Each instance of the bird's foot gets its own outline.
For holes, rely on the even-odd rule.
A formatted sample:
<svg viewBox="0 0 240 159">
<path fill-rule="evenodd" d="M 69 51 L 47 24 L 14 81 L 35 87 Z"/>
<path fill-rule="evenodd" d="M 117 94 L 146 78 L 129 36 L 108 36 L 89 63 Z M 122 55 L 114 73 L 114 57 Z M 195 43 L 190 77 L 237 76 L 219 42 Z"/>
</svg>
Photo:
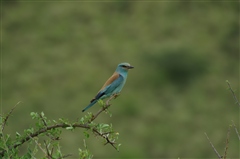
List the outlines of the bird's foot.
<svg viewBox="0 0 240 159">
<path fill-rule="evenodd" d="M 120 94 L 119 93 L 117 94 L 118 93 L 114 94 L 106 101 L 106 106 L 110 106 L 112 104 L 108 103 L 113 99 L 116 99 Z"/>
<path fill-rule="evenodd" d="M 109 103 L 111 99 L 110 97 L 106 102 L 106 106 L 110 106 L 112 104 Z"/>
<path fill-rule="evenodd" d="M 116 99 L 119 95 L 120 97 L 120 93 L 117 93 L 113 95 L 114 99 Z"/>
</svg>

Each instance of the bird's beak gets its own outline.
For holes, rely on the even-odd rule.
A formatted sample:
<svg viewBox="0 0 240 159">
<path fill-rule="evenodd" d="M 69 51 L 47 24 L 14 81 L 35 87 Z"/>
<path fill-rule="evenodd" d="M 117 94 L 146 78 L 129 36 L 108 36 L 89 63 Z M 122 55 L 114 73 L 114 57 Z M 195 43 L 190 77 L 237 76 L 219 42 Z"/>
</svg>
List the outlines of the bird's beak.
<svg viewBox="0 0 240 159">
<path fill-rule="evenodd" d="M 133 69 L 135 67 L 131 66 L 128 66 L 128 69 Z"/>
</svg>

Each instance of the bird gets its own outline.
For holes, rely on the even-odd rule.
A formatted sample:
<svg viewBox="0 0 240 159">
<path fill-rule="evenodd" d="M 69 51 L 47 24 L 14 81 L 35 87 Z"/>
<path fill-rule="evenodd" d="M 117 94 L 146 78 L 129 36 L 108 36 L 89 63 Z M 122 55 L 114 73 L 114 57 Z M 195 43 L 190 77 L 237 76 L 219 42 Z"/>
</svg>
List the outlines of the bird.
<svg viewBox="0 0 240 159">
<path fill-rule="evenodd" d="M 111 95 L 116 95 L 120 93 L 124 85 L 125 85 L 129 69 L 131 69 L 135 68 L 128 63 L 124 62 L 119 64 L 118 65 L 114 73 L 113 74 L 104 84 L 95 97 L 91 100 L 89 105 L 85 107 L 82 111 L 83 112 L 90 108 L 91 107 L 98 101 L 101 99 L 102 100 L 106 98 L 113 96 Z"/>
</svg>

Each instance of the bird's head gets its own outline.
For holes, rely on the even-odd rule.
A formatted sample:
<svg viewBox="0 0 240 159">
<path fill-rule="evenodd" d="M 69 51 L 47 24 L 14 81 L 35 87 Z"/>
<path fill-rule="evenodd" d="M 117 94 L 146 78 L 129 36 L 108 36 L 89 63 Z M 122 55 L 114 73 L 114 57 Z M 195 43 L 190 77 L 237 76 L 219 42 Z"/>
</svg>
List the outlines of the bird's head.
<svg viewBox="0 0 240 159">
<path fill-rule="evenodd" d="M 120 63 L 117 68 L 116 71 L 119 72 L 126 72 L 130 69 L 131 69 L 135 68 L 128 63 Z"/>
</svg>

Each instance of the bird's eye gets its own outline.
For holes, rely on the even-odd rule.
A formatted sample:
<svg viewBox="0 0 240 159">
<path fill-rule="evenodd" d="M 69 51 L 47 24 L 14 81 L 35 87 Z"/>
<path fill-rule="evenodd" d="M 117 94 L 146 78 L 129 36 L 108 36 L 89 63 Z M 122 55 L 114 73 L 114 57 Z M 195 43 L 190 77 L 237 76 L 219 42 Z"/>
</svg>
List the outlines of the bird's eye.
<svg viewBox="0 0 240 159">
<path fill-rule="evenodd" d="M 124 68 L 128 67 L 126 65 L 122 65 L 123 69 Z"/>
</svg>

